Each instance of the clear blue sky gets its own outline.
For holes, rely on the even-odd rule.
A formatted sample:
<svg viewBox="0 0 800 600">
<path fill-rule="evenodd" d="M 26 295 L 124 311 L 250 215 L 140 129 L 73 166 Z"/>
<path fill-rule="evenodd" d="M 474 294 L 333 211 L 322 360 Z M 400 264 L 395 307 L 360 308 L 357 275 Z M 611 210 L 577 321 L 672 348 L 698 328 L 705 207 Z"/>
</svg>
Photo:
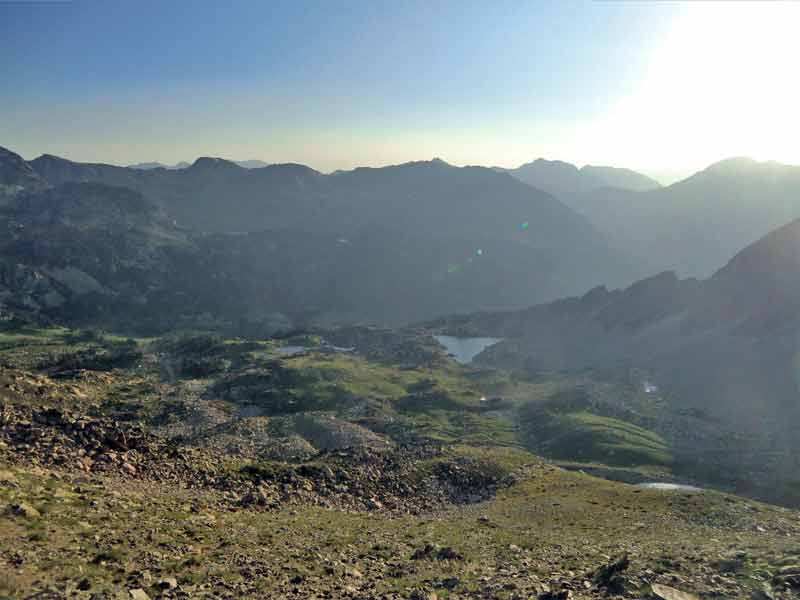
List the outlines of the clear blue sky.
<svg viewBox="0 0 800 600">
<path fill-rule="evenodd" d="M 208 155 L 306 163 L 323 170 L 441 156 L 452 163 L 514 165 L 542 155 L 577 162 L 612 163 L 641 156 L 641 151 L 604 150 L 596 138 L 599 125 L 642 85 L 652 68 L 653 57 L 686 6 L 663 2 L 407 1 L 218 1 L 13 1 L 0 3 L 0 107 L 0 143 L 30 158 L 46 151 L 79 160 L 101 160 L 120 164 L 148 160 L 172 162 Z M 632 167 L 669 168 L 664 156 Z"/>
</svg>

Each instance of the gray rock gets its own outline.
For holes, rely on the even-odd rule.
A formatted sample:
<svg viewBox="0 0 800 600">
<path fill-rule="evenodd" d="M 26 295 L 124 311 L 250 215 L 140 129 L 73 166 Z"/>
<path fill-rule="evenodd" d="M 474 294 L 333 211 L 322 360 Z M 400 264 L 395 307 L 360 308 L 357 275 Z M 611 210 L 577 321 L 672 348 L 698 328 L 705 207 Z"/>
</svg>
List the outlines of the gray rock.
<svg viewBox="0 0 800 600">
<path fill-rule="evenodd" d="M 418 589 L 411 592 L 409 599 L 412 600 L 438 600 L 438 596 L 435 592 L 423 590 Z"/>
<path fill-rule="evenodd" d="M 761 589 L 757 589 L 752 591 L 750 597 L 751 600 L 776 600 L 772 590 L 768 585 L 764 585 Z"/>
<path fill-rule="evenodd" d="M 33 506 L 26 502 L 20 502 L 22 503 L 12 504 L 11 507 L 13 514 L 27 518 L 32 519 L 41 517 L 41 513 Z"/>
<path fill-rule="evenodd" d="M 157 587 L 163 590 L 176 589 L 178 585 L 177 579 L 173 577 L 168 577 L 158 580 Z"/>
<path fill-rule="evenodd" d="M 671 587 L 661 584 L 654 583 L 651 587 L 655 596 L 663 600 L 699 600 L 698 596 L 687 592 L 681 591 Z"/>
</svg>

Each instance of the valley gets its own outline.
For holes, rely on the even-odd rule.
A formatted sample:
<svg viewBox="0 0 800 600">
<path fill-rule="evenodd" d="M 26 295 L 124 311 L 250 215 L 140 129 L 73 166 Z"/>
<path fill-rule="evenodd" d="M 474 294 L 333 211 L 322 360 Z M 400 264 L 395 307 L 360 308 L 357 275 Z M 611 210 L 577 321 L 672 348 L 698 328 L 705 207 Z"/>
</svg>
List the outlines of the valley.
<svg viewBox="0 0 800 600">
<path fill-rule="evenodd" d="M 252 1 L 0 0 L 0 600 L 794 600 L 800 597 L 800 149 L 798 78 L 800 2 L 677 0 L 666 2 Z"/>
<path fill-rule="evenodd" d="M 460 169 L 435 161 L 325 175 L 290 166 L 244 167 L 207 158 L 180 169 L 129 169 L 44 157 L 29 162 L 7 152 L 0 243 L 0 502 L 6 506 L 0 533 L 0 558 L 8 568 L 0 593 L 10 597 L 156 598 L 217 597 L 582 599 L 606 597 L 697 598 L 791 598 L 800 588 L 800 558 L 791 542 L 800 527 L 795 435 L 798 287 L 785 273 L 798 271 L 798 222 L 792 222 L 749 245 L 708 279 L 683 279 L 667 271 L 615 290 L 601 285 L 577 296 L 534 304 L 591 282 L 574 260 L 607 282 L 606 263 L 630 277 L 636 270 L 559 201 L 489 169 Z M 224 193 L 220 185 L 237 187 L 237 223 L 225 223 L 187 198 Z M 578 171 L 585 193 L 604 177 L 661 193 L 630 172 Z M 251 203 L 266 190 L 301 200 L 288 212 Z M 422 203 L 412 211 L 362 204 L 367 197 L 407 197 Z M 203 232 L 172 217 L 184 209 L 199 227 L 207 217 L 220 230 Z M 447 194 L 461 194 L 459 223 L 449 223 Z M 576 238 L 552 235 L 570 222 L 583 241 L 564 255 Z M 503 212 L 487 203 L 484 193 L 511 197 Z M 535 167 L 540 178 L 556 167 L 573 178 L 577 171 L 544 162 Z M 528 215 L 536 203 L 546 221 L 531 226 Z M 245 206 L 271 223 L 247 220 Z"/>
</svg>

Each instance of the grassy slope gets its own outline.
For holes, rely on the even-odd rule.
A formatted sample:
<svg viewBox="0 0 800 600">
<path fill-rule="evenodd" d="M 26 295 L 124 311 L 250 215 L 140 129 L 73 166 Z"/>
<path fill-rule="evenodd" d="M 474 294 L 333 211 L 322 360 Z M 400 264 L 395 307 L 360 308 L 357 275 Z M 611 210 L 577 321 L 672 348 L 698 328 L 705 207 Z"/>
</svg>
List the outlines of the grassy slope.
<svg viewBox="0 0 800 600">
<path fill-rule="evenodd" d="M 0 486 L 0 506 L 23 500 L 41 510 L 43 517 L 30 519 L 5 513 L 0 519 L 0 548 L 25 555 L 25 563 L 0 575 L 0 593 L 13 598 L 62 579 L 72 588 L 85 577 L 95 592 L 138 587 L 141 570 L 149 570 L 154 577 L 173 576 L 199 596 L 203 584 L 218 591 L 232 589 L 237 597 L 289 594 L 291 589 L 342 592 L 347 586 L 369 597 L 395 592 L 406 598 L 409 589 L 424 585 L 437 589 L 441 598 L 449 597 L 441 582 L 448 577 L 459 578 L 458 592 L 476 594 L 487 591 L 485 578 L 513 586 L 496 592 L 498 598 L 511 598 L 512 589 L 571 572 L 580 580 L 621 551 L 631 553 L 634 571 L 675 572 L 697 591 L 714 586 L 710 573 L 724 572 L 733 598 L 761 584 L 757 572 L 774 572 L 779 565 L 798 561 L 797 546 L 786 534 L 800 531 L 797 513 L 712 493 L 692 495 L 647 491 L 545 466 L 530 471 L 525 480 L 484 505 L 456 509 L 437 515 L 390 518 L 377 514 L 358 514 L 300 506 L 269 513 L 220 508 L 220 497 L 208 492 L 173 489 L 134 481 L 96 480 L 77 486 L 47 471 L 5 471 L 19 487 Z M 409 561 L 411 554 L 427 542 L 453 547 L 465 560 L 437 561 Z M 747 559 L 730 574 L 719 566 L 735 552 L 746 552 Z"/>
<path fill-rule="evenodd" d="M 466 377 L 470 371 L 450 360 L 437 367 L 399 368 L 367 360 L 359 355 L 312 353 L 291 358 L 280 355 L 273 341 L 250 343 L 194 335 L 170 337 L 162 341 L 141 340 L 139 344 L 164 352 L 178 369 L 182 361 L 212 358 L 213 368 L 205 384 L 212 385 L 229 371 L 234 379 L 241 373 L 230 366 L 244 359 L 249 366 L 261 367 L 278 361 L 282 373 L 276 392 L 282 401 L 273 407 L 265 397 L 263 380 L 245 395 L 248 401 L 280 414 L 287 410 L 286 399 L 290 399 L 291 410 L 322 409 L 347 419 L 345 407 L 355 401 L 368 399 L 373 413 L 396 424 L 395 431 L 413 432 L 415 436 L 441 441 L 509 447 L 527 446 L 555 458 L 630 465 L 664 465 L 670 462 L 668 450 L 658 436 L 629 423 L 588 413 L 540 415 L 524 424 L 522 431 L 515 410 L 528 404 L 542 402 L 571 381 L 558 375 L 546 376 L 537 381 L 519 380 L 499 372 L 484 374 L 477 378 Z M 1 334 L 0 351 L 10 363 L 30 369 L 63 355 L 91 348 L 99 343 L 119 343 L 123 341 L 107 334 L 95 338 L 60 329 Z M 109 374 L 102 393 L 107 409 L 123 414 L 151 417 L 158 411 L 154 387 L 158 380 L 151 367 L 136 374 L 136 381 L 110 385 L 114 374 Z M 500 411 L 480 399 L 500 394 L 505 401 Z M 615 393 L 619 387 L 596 385 L 605 394 Z"/>
<path fill-rule="evenodd" d="M 513 424 L 488 413 L 481 399 L 483 393 L 478 387 L 461 376 L 457 367 L 400 369 L 368 361 L 356 355 L 322 354 L 313 352 L 308 355 L 280 360 L 282 372 L 279 394 L 293 398 L 297 407 L 307 405 L 333 411 L 346 417 L 341 407 L 367 398 L 373 410 L 407 430 L 413 430 L 415 435 L 445 441 L 500 445 L 518 445 Z M 254 403 L 264 402 L 258 396 L 252 395 Z"/>
<path fill-rule="evenodd" d="M 671 461 L 668 447 L 663 439 L 657 434 L 627 422 L 586 412 L 549 415 L 533 425 L 527 433 L 534 439 L 533 445 L 537 450 L 555 458 L 605 463 L 618 466 L 661 465 L 668 465 Z"/>
</svg>

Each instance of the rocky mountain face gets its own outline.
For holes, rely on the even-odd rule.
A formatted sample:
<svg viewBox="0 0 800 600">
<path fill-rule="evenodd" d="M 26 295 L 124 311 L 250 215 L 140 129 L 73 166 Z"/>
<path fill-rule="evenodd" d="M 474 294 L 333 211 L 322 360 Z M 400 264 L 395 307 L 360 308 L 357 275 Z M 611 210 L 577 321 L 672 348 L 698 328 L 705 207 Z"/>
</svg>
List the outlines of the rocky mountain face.
<svg viewBox="0 0 800 600">
<path fill-rule="evenodd" d="M 15 271 L 23 266 L 37 275 L 38 296 L 45 295 L 59 304 L 58 310 L 45 310 L 56 320 L 87 324 L 104 314 L 114 322 L 104 321 L 104 326 L 127 324 L 139 328 L 146 323 L 162 323 L 160 330 L 169 329 L 176 310 L 190 319 L 209 313 L 222 325 L 244 319 L 252 333 L 259 322 L 276 320 L 284 328 L 293 320 L 336 313 L 357 320 L 368 318 L 390 322 L 401 316 L 411 319 L 418 314 L 435 314 L 456 306 L 468 310 L 471 303 L 453 298 L 459 296 L 495 301 L 468 273 L 453 273 L 451 278 L 429 278 L 429 293 L 420 299 L 417 289 L 419 273 L 453 249 L 445 243 L 420 247 L 420 241 L 412 237 L 403 238 L 386 231 L 368 232 L 343 244 L 333 237 L 319 235 L 307 240 L 292 233 L 268 232 L 240 235 L 191 236 L 174 244 L 158 245 L 158 241 L 136 232 L 126 231 L 120 240 L 117 232 L 95 230 L 82 236 L 72 235 L 66 227 L 62 235 L 43 244 L 18 235 L 3 248 L 7 256 L 15 256 Z M 78 304 L 73 307 L 62 306 L 50 286 L 38 276 L 67 275 L 75 282 L 69 294 Z M 112 298 L 128 303 L 123 310 L 96 312 L 101 302 Z M 11 298 L 24 299 L 23 304 L 30 304 L 27 292 L 19 296 L 9 292 Z M 46 308 L 37 301 L 29 306 L 34 311 Z M 386 271 L 385 261 L 394 261 L 394 271 Z M 395 249 L 407 245 L 415 250 L 398 253 Z M 89 292 L 116 290 L 100 297 Z M 97 262 L 91 257 L 100 255 L 106 258 Z M 541 266 L 531 261 L 530 268 Z"/>
<path fill-rule="evenodd" d="M 196 275 L 202 270 L 192 259 L 194 248 L 189 237 L 139 194 L 131 190 L 90 183 L 70 183 L 33 194 L 19 194 L 0 209 L 0 224 L 3 234 L 0 244 L 3 272 L 0 300 L 7 310 L 33 317 L 87 323 L 104 317 L 125 319 L 150 314 L 173 315 L 179 298 L 188 291 L 181 288 L 182 274 L 191 271 Z M 179 304 L 187 310 L 193 299 L 187 295 Z"/>
<path fill-rule="evenodd" d="M 336 276 L 336 256 L 330 257 L 336 238 L 309 238 L 277 232 L 246 235 L 207 235 L 180 228 L 161 210 L 135 190 L 95 183 L 67 183 L 33 194 L 18 194 L 0 209 L 0 229 L 4 233 L 0 247 L 0 304 L 8 314 L 36 321 L 92 325 L 139 332 L 168 330 L 177 327 L 231 328 L 253 332 L 291 327 L 291 318 L 329 306 L 318 298 L 326 294 L 332 308 L 339 306 L 327 288 Z"/>
<path fill-rule="evenodd" d="M 4 148 L 0 147 L 0 202 L 6 197 L 11 196 L 24 191 L 34 191 L 44 188 L 47 184 L 22 157 Z"/>
<path fill-rule="evenodd" d="M 520 243 L 500 241 L 487 235 L 437 237 L 404 233 L 388 227 L 364 227 L 345 238 L 331 232 L 314 233 L 280 230 L 235 234 L 203 234 L 178 227 L 167 214 L 133 190 L 94 183 L 67 183 L 34 194 L 18 194 L 0 209 L 0 224 L 5 234 L 0 246 L 3 259 L 2 300 L 6 310 L 28 317 L 83 325 L 92 324 L 143 331 L 165 331 L 181 323 L 252 332 L 285 328 L 299 320 L 329 318 L 394 322 L 484 306 L 514 305 L 538 294 L 551 283 L 553 260 L 544 252 Z M 484 254 L 476 254 L 476 243 Z"/>
<path fill-rule="evenodd" d="M 99 164 L 81 164 L 45 154 L 27 165 L 55 189 L 17 203 L 6 218 L 15 228 L 25 224 L 25 212 L 86 193 L 94 204 L 104 192 L 116 198 L 131 193 L 154 207 L 147 217 L 159 220 L 124 230 L 123 238 L 145 230 L 128 249 L 139 244 L 158 251 L 162 268 L 171 274 L 150 289 L 173 289 L 178 293 L 211 289 L 213 299 L 234 295 L 236 310 L 245 315 L 306 314 L 336 319 L 366 319 L 395 323 L 478 309 L 518 307 L 580 291 L 602 282 L 625 282 L 633 270 L 628 259 L 613 250 L 588 222 L 552 197 L 507 176 L 485 168 L 456 168 L 437 160 L 377 169 L 362 168 L 327 176 L 301 165 L 288 164 L 248 169 L 218 158 L 201 158 L 185 170 L 135 169 Z M 69 243 L 94 235 L 92 251 L 102 256 L 113 250 L 102 245 L 118 241 L 100 234 L 109 223 L 110 211 L 139 210 L 113 201 L 99 211 L 104 227 L 84 227 L 74 220 L 66 224 L 79 230 Z M 6 246 L 6 256 L 16 264 L 31 266 L 30 256 L 22 255 L 23 241 Z M 181 239 L 167 246 L 150 234 L 153 229 L 162 237 L 166 226 Z M 214 300 L 210 315 L 231 314 L 224 302 Z M 189 279 L 176 271 L 192 275 L 192 286 L 178 290 L 174 286 Z M 90 211 L 82 213 L 83 225 L 94 225 Z M 130 271 L 114 270 L 114 277 L 130 276 Z M 146 267 L 139 272 L 148 279 Z"/>
</svg>

